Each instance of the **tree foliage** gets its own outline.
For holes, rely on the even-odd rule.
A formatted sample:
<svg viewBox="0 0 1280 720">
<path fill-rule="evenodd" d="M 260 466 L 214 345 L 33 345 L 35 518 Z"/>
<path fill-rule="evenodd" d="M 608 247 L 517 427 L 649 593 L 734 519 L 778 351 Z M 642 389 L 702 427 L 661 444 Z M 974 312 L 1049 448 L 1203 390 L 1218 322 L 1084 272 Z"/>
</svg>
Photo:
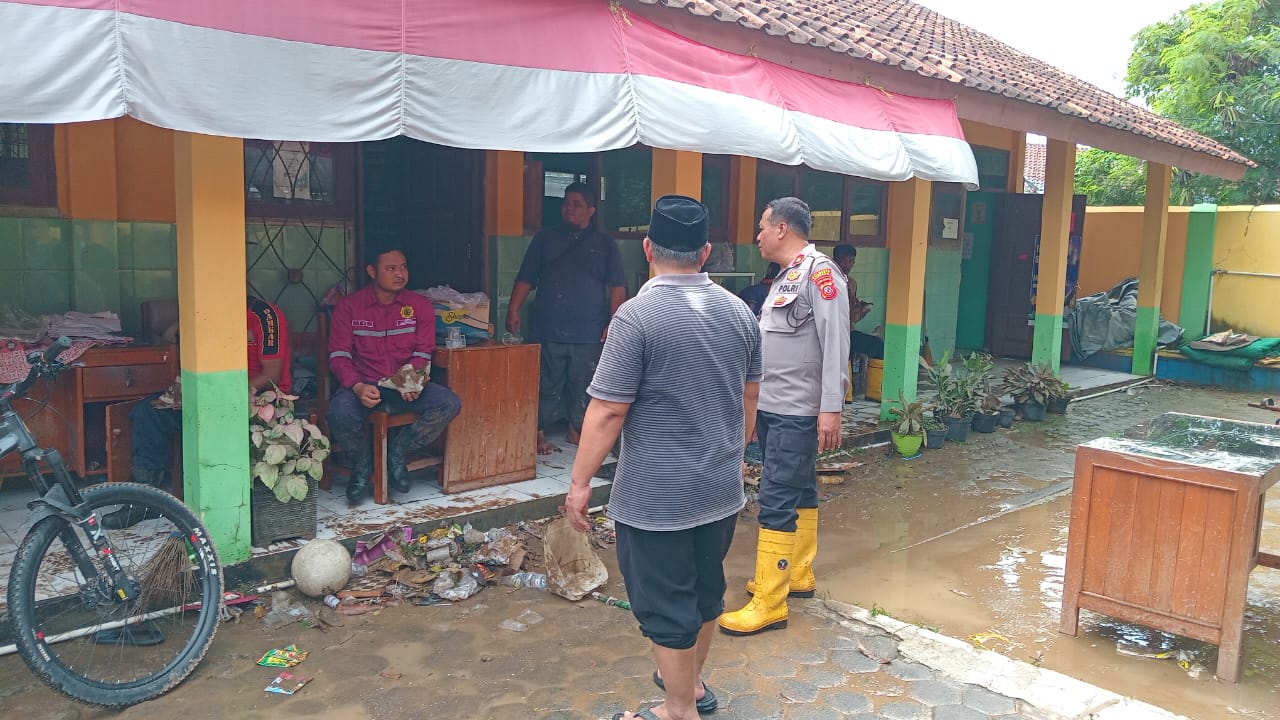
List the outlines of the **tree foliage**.
<svg viewBox="0 0 1280 720">
<path fill-rule="evenodd" d="M 1241 182 L 1232 182 L 1201 174 L 1179 171 L 1174 172 L 1172 198 L 1175 203 L 1263 204 L 1280 201 L 1280 3 L 1275 0 L 1220 0 L 1190 7 L 1167 20 L 1150 25 L 1137 33 L 1126 76 L 1126 95 L 1141 100 L 1154 111 L 1234 149 L 1255 161 L 1259 167 L 1248 170 Z M 1081 153 L 1076 172 L 1076 191 L 1089 194 L 1091 204 L 1141 204 L 1146 175 L 1139 160 L 1097 150 Z"/>
</svg>

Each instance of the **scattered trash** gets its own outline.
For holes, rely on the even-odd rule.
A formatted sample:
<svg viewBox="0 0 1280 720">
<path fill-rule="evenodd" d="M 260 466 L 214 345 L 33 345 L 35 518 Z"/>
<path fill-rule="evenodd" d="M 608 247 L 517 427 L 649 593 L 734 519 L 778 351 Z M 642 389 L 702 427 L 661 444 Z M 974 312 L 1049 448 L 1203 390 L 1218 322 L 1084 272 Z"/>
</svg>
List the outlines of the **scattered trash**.
<svg viewBox="0 0 1280 720">
<path fill-rule="evenodd" d="M 951 589 L 951 592 L 959 596 L 966 598 L 970 598 L 972 597 L 969 593 L 956 589 Z"/>
<path fill-rule="evenodd" d="M 386 671 L 381 671 L 383 672 L 379 672 L 379 676 L 384 678 L 396 680 L 400 679 L 403 673 Z"/>
<path fill-rule="evenodd" d="M 272 594 L 270 602 L 266 609 L 259 607 L 260 616 L 264 629 L 270 631 L 293 623 L 312 618 L 313 614 L 311 610 L 295 600 L 289 591 L 277 591 Z"/>
<path fill-rule="evenodd" d="M 264 654 L 262 658 L 256 664 L 268 667 L 292 667 L 304 661 L 310 652 L 300 650 L 294 645 L 290 645 L 282 649 L 273 649 Z"/>
<path fill-rule="evenodd" d="M 976 647 L 987 650 L 986 643 L 991 640 L 999 640 L 1006 643 L 1010 643 L 1008 638 L 998 633 L 991 631 L 970 635 L 967 639 Z"/>
<path fill-rule="evenodd" d="M 595 552 L 586 536 L 574 530 L 566 518 L 557 518 L 548 524 L 544 533 L 543 541 L 547 567 L 548 590 L 571 601 L 578 601 L 608 581 L 608 571 Z"/>
<path fill-rule="evenodd" d="M 609 606 L 613 606 L 625 610 L 632 610 L 629 601 L 605 595 L 601 593 L 592 591 L 591 596 L 594 599 L 604 603 Z"/>
<path fill-rule="evenodd" d="M 426 606 L 449 605 L 453 603 L 435 594 L 417 597 L 413 601 L 414 605 L 421 606 Z"/>
<path fill-rule="evenodd" d="M 526 609 L 516 617 L 516 621 L 524 624 L 527 626 L 535 625 L 542 622 L 544 618 L 534 610 L 530 609 Z"/>
<path fill-rule="evenodd" d="M 450 570 L 439 574 L 432 589 L 433 594 L 439 595 L 443 599 L 453 601 L 464 600 L 476 594 L 481 589 L 478 581 L 472 573 L 460 569 L 456 570 Z"/>
<path fill-rule="evenodd" d="M 538 589 L 547 589 L 547 575 L 534 572 L 518 572 L 502 578 L 502 584 L 516 588 L 527 587 Z"/>
<path fill-rule="evenodd" d="M 1183 649 L 1178 649 L 1159 651 L 1152 651 L 1142 645 L 1137 645 L 1118 641 L 1115 649 L 1118 654 L 1150 659 L 1172 659 L 1193 679 L 1197 679 L 1206 671 L 1206 667 L 1198 662 L 1194 654 L 1190 651 Z"/>
<path fill-rule="evenodd" d="M 289 695 L 293 695 L 299 691 L 313 679 L 306 677 L 296 677 L 287 672 L 281 672 L 264 690 L 270 693 Z"/>
<path fill-rule="evenodd" d="M 503 629 L 515 632 L 523 632 L 527 630 L 528 626 L 525 624 L 515 620 L 509 619 L 505 619 L 499 623 L 499 627 Z"/>
<path fill-rule="evenodd" d="M 341 601 L 334 595 L 330 594 L 331 595 L 326 595 L 323 599 L 324 604 L 331 608 L 337 608 Z"/>
</svg>

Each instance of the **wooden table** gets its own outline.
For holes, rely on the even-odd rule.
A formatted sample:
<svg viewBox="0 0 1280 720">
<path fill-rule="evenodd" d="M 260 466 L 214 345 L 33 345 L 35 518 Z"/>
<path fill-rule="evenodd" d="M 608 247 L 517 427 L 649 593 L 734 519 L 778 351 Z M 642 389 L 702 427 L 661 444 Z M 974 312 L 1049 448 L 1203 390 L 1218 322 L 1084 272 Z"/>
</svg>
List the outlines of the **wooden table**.
<svg viewBox="0 0 1280 720">
<path fill-rule="evenodd" d="M 433 374 L 457 394 L 461 401 L 461 413 L 450 423 L 444 438 L 444 455 L 439 482 L 444 493 L 451 493 L 535 478 L 537 460 L 536 443 L 540 348 L 537 344 L 505 345 L 489 341 L 459 349 L 438 348 L 433 361 Z"/>
<path fill-rule="evenodd" d="M 71 471 L 83 477 L 106 474 L 110 480 L 130 480 L 130 443 L 128 411 L 134 401 L 169 388 L 178 371 L 175 347 L 170 346 L 131 346 L 115 348 L 91 348 L 76 361 L 82 365 L 60 375 L 51 387 L 42 382 L 33 387 L 27 399 L 14 403 L 41 446 L 59 449 Z M 0 475 L 22 474 L 20 458 L 13 454 L 0 463 Z"/>
<path fill-rule="evenodd" d="M 1061 632 L 1077 635 L 1079 610 L 1084 608 L 1146 626 L 1220 645 L 1216 676 L 1235 683 L 1241 676 L 1243 618 L 1249 575 L 1257 565 L 1280 569 L 1280 556 L 1259 550 L 1265 492 L 1280 479 L 1280 427 L 1169 412 L 1118 437 L 1095 440 L 1077 448 L 1061 617 Z"/>
</svg>

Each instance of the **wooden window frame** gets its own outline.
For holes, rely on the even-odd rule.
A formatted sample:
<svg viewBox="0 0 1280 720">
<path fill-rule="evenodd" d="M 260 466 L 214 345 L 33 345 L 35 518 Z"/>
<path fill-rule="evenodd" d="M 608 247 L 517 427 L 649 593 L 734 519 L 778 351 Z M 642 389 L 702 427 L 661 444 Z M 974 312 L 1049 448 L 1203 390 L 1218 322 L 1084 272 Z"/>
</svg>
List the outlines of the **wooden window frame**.
<svg viewBox="0 0 1280 720">
<path fill-rule="evenodd" d="M 0 206 L 58 207 L 55 151 L 54 126 L 42 124 L 26 124 L 27 128 L 28 164 L 29 182 L 26 187 L 0 186 Z"/>
<path fill-rule="evenodd" d="M 245 190 L 245 214 L 247 219 L 286 218 L 297 220 L 324 219 L 351 221 L 356 218 L 357 194 L 357 184 L 356 144 L 350 143 L 327 143 L 315 142 L 311 145 L 327 147 L 333 160 L 334 190 L 334 202 L 329 205 L 307 205 L 251 199 L 248 194 L 247 179 Z M 246 139 L 245 144 L 273 143 L 277 141 L 258 139 Z"/>
<path fill-rule="evenodd" d="M 870 247 L 883 248 L 887 247 L 886 222 L 888 195 L 888 184 L 883 181 L 846 175 L 842 175 L 840 238 L 836 244 L 847 244 L 858 247 Z M 850 212 L 850 196 L 852 188 L 861 185 L 878 186 L 882 188 L 878 231 L 877 235 L 854 235 L 849 232 L 848 219 Z M 778 176 L 790 176 L 792 180 L 792 195 L 798 197 L 802 183 L 802 173 L 812 170 L 806 166 L 793 166 L 783 165 L 761 159 L 758 166 L 758 174 L 772 174 Z M 768 199 L 756 197 L 757 208 L 763 208 Z"/>
</svg>

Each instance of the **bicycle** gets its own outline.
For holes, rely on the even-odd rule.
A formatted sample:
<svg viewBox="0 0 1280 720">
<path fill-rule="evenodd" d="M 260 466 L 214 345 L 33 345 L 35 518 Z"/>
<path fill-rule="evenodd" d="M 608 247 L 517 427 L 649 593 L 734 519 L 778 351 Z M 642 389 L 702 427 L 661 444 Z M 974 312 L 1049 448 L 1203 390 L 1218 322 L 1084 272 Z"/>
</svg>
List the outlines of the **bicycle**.
<svg viewBox="0 0 1280 720">
<path fill-rule="evenodd" d="M 223 579 L 217 554 L 206 529 L 188 508 L 171 495 L 147 485 L 118 482 L 99 484 L 80 491 L 57 449 L 42 449 L 11 402 L 26 395 L 40 377 L 52 380 L 69 366 L 56 358 L 71 345 L 65 336 L 43 352 L 31 352 L 27 358 L 32 367 L 26 379 L 0 388 L 0 458 L 19 452 L 25 473 L 41 496 L 31 503 L 30 529 L 15 554 L 7 590 L 8 616 L 17 651 L 29 668 L 54 690 L 86 704 L 120 708 L 158 697 L 185 679 L 204 656 L 218 627 L 223 595 Z M 116 508 L 138 509 L 136 523 L 119 531 L 102 528 L 101 517 Z M 41 463 L 50 470 L 52 482 L 41 471 Z"/>
</svg>

